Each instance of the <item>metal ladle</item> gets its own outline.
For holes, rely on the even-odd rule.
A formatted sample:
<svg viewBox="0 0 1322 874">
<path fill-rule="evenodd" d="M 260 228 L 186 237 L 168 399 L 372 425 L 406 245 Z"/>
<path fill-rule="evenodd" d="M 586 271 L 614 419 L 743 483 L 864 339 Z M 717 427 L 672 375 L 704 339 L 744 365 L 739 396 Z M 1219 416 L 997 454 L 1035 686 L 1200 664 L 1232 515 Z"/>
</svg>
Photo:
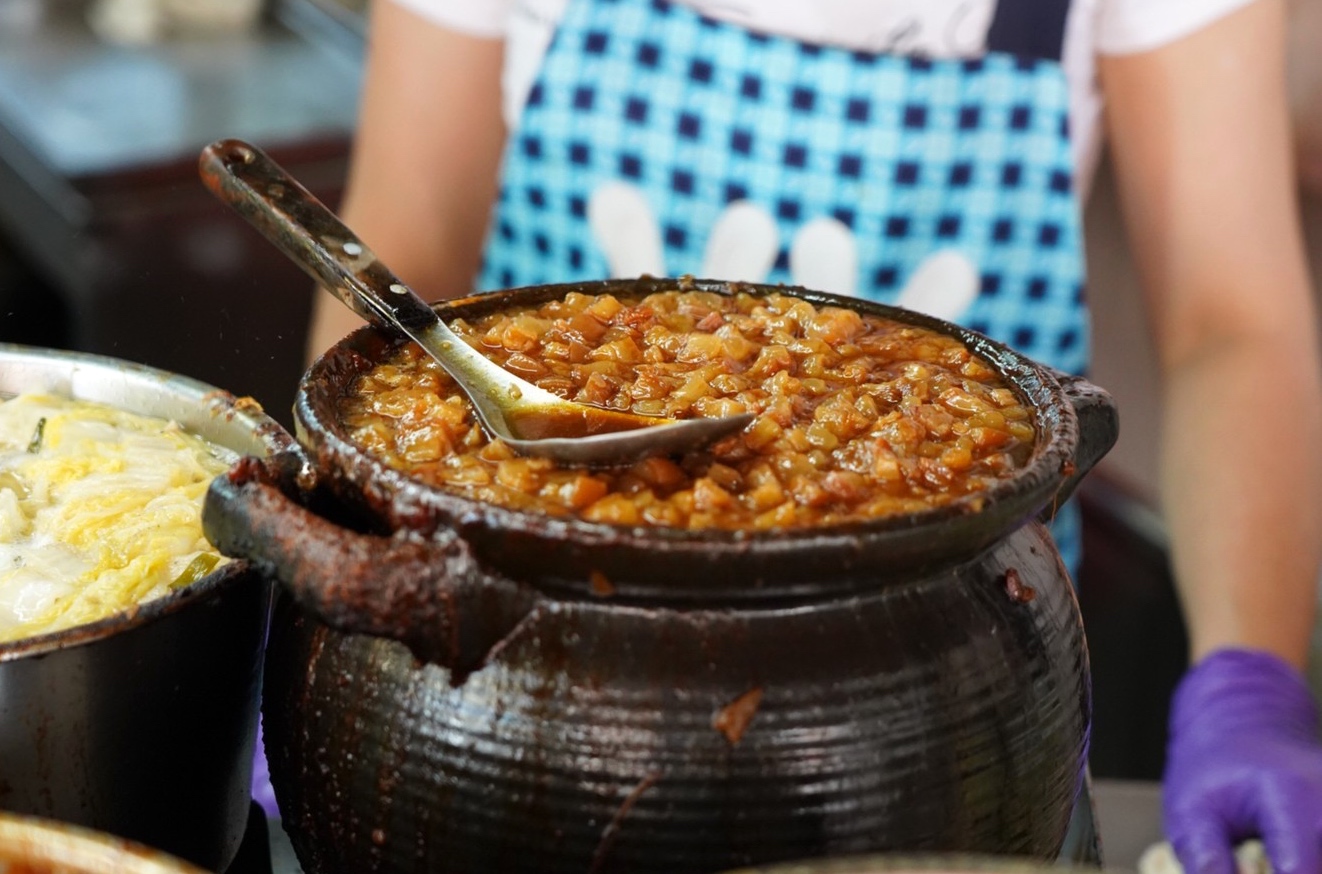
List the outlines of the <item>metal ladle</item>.
<svg viewBox="0 0 1322 874">
<path fill-rule="evenodd" d="M 375 324 L 399 329 L 434 357 L 467 395 L 487 433 L 508 443 L 516 452 L 580 464 L 608 464 L 697 448 L 744 428 L 753 418 L 752 414 L 681 420 L 641 415 L 567 401 L 517 377 L 471 347 L 442 322 L 433 309 L 404 284 L 337 217 L 267 155 L 248 143 L 228 138 L 205 147 L 198 162 L 204 183 L 216 196 L 251 222 L 264 236 L 351 309 Z"/>
</svg>

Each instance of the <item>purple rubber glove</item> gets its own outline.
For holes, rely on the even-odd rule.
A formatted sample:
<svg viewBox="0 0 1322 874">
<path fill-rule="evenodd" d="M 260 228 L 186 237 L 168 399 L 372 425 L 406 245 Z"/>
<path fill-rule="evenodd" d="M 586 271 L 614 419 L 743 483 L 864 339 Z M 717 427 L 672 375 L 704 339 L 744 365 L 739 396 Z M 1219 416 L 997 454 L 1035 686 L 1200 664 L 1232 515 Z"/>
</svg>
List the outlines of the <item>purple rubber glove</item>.
<svg viewBox="0 0 1322 874">
<path fill-rule="evenodd" d="M 251 788 L 252 798 L 262 807 L 268 818 L 279 818 L 279 809 L 270 779 L 268 764 L 265 754 L 265 749 L 262 728 L 259 721 L 255 752 Z"/>
<path fill-rule="evenodd" d="M 1164 788 L 1165 831 L 1188 874 L 1234 874 L 1232 846 L 1248 838 L 1261 837 L 1277 874 L 1318 874 L 1322 869 L 1322 746 L 1319 742 L 1317 713 L 1305 681 L 1294 668 L 1271 654 L 1244 650 L 1220 650 L 1206 657 L 1186 674 L 1173 697 Z"/>
</svg>

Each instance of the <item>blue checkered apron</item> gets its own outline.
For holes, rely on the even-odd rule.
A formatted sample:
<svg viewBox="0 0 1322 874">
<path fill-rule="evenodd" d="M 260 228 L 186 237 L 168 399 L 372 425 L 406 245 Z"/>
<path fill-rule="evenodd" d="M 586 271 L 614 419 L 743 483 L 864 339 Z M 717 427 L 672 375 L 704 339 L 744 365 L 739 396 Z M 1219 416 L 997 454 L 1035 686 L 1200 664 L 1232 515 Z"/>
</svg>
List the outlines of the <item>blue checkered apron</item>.
<svg viewBox="0 0 1322 874">
<path fill-rule="evenodd" d="M 772 218 L 779 243 L 766 281 L 791 282 L 791 240 L 806 223 L 827 216 L 852 232 L 857 253 L 856 294 L 890 303 L 934 252 L 956 252 L 970 263 L 971 300 L 956 319 L 1061 370 L 1078 373 L 1086 366 L 1088 332 L 1080 224 L 1068 127 L 1068 87 L 1059 62 L 1068 0 L 1001 0 L 990 25 L 985 56 L 974 59 L 935 59 L 846 51 L 748 31 L 663 0 L 570 0 L 504 155 L 501 187 L 478 286 L 483 289 L 605 278 L 610 266 L 588 222 L 589 200 L 603 185 L 626 182 L 642 193 L 655 219 L 668 275 L 700 274 L 706 240 L 730 203 L 751 201 Z M 1068 567 L 1078 565 L 1078 518 L 1071 512 L 1059 514 L 1055 532 Z"/>
</svg>

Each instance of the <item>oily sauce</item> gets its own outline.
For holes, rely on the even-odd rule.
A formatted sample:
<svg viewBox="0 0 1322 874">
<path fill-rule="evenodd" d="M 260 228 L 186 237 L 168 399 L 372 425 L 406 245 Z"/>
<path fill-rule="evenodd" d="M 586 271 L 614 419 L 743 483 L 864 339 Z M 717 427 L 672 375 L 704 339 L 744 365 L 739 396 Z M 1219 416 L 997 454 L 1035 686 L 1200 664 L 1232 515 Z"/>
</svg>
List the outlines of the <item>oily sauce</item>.
<svg viewBox="0 0 1322 874">
<path fill-rule="evenodd" d="M 624 413 L 679 418 L 753 413 L 754 421 L 742 432 L 677 458 L 651 458 L 614 468 L 588 469 L 517 455 L 501 441 L 489 441 L 457 386 L 415 344 L 407 344 L 355 380 L 337 411 L 357 446 L 424 483 L 502 506 L 611 524 L 766 530 L 826 525 L 924 510 L 984 491 L 1023 467 L 1035 440 L 1032 411 L 996 371 L 954 337 L 838 307 L 818 306 L 789 294 L 720 294 L 676 288 L 634 299 L 572 293 L 549 303 L 451 323 L 457 334 L 510 371 L 561 397 Z"/>
</svg>

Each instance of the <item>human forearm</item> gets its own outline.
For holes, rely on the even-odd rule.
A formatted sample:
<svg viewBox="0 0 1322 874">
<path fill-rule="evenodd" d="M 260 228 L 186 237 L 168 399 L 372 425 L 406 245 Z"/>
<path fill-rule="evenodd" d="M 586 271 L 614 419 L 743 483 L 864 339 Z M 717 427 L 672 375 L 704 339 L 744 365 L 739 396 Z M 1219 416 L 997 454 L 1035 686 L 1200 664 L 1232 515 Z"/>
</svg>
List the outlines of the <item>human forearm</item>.
<svg viewBox="0 0 1322 874">
<path fill-rule="evenodd" d="M 1316 874 L 1322 842 L 1322 754 L 1313 702 L 1300 671 L 1316 607 L 1322 489 L 1318 458 L 1322 443 L 1316 318 L 1298 224 L 1284 77 L 1285 4 L 1280 0 L 1257 0 L 1198 32 L 1158 50 L 1102 62 L 1116 161 L 1162 363 L 1165 404 L 1162 502 L 1173 533 L 1176 573 L 1191 633 L 1194 661 L 1172 697 L 1163 802 L 1165 827 L 1187 871 L 1228 874 L 1234 870 L 1231 844 L 1250 836 L 1264 836 L 1275 869 L 1283 874 Z"/>
<path fill-rule="evenodd" d="M 1164 376 L 1163 504 L 1174 535 L 1176 570 L 1196 653 L 1238 642 L 1280 648 L 1298 665 L 1314 607 L 1318 549 L 1319 368 L 1314 307 L 1298 226 L 1284 90 L 1284 5 L 1276 0 L 1263 0 L 1162 51 L 1103 60 L 1115 156 L 1136 254 L 1148 299 Z"/>
<path fill-rule="evenodd" d="M 1163 447 L 1163 500 L 1172 535 L 1175 570 L 1190 631 L 1192 657 L 1196 660 L 1221 647 L 1245 647 L 1272 652 L 1298 668 L 1303 665 L 1313 624 L 1317 568 L 1322 552 L 1322 461 L 1322 395 L 1319 391 L 1319 365 L 1313 345 L 1297 335 L 1237 338 L 1173 366 L 1166 381 Z"/>
<path fill-rule="evenodd" d="M 373 3 L 368 59 L 362 104 L 343 204 L 339 210 L 346 222 L 399 276 L 427 299 L 436 300 L 469 292 L 477 269 L 504 141 L 500 81 L 503 47 L 501 41 L 478 39 L 445 30 L 392 3 Z M 341 304 L 323 293 L 316 296 L 307 354 L 314 357 L 360 322 Z"/>
</svg>

